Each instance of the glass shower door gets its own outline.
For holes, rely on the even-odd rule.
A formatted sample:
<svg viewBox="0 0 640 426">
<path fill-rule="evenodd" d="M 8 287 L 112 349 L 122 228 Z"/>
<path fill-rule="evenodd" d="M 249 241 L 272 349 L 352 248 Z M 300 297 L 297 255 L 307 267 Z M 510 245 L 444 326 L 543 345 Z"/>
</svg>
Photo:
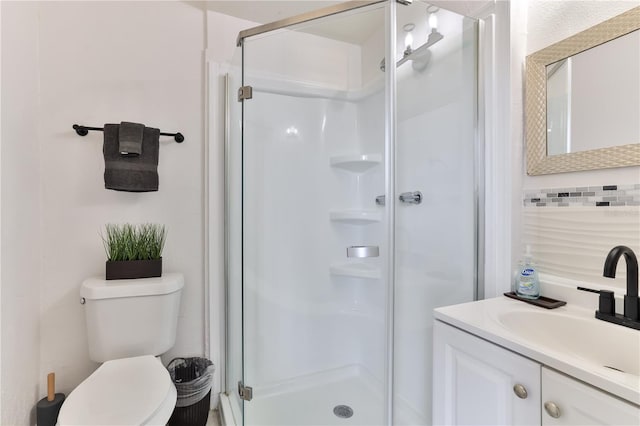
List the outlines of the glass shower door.
<svg viewBox="0 0 640 426">
<path fill-rule="evenodd" d="M 245 39 L 243 43 L 243 85 L 252 87 L 252 97 L 243 102 L 243 140 L 242 233 L 244 384 L 252 388 L 252 400 L 244 402 L 244 425 L 321 425 L 344 424 L 384 425 L 386 338 L 386 231 L 384 209 L 375 199 L 384 194 L 385 89 L 380 63 L 384 56 L 385 6 L 371 6 Z M 348 251 L 351 246 L 365 247 Z"/>
<path fill-rule="evenodd" d="M 475 20 L 419 2 L 415 2 L 410 6 L 398 8 L 397 23 L 399 48 L 405 49 L 405 40 L 413 41 L 411 58 L 397 68 L 396 194 L 395 234 L 394 379 L 394 425 L 422 425 L 431 423 L 432 343 L 433 308 L 471 301 L 476 297 L 477 243 L 477 159 L 481 152 L 476 133 L 477 97 L 477 24 Z"/>
<path fill-rule="evenodd" d="M 238 383 L 242 381 L 243 376 L 242 307 L 242 199 L 241 195 L 242 191 L 242 104 L 234 99 L 236 89 L 242 85 L 242 53 L 241 48 L 237 48 L 232 61 L 227 71 L 225 79 L 225 96 L 226 109 L 225 126 L 226 130 L 225 139 L 225 247 L 226 311 L 226 322 L 225 392 L 228 396 L 231 411 L 236 424 L 241 425 L 243 420 L 242 409 L 243 404 L 238 391 Z"/>
</svg>

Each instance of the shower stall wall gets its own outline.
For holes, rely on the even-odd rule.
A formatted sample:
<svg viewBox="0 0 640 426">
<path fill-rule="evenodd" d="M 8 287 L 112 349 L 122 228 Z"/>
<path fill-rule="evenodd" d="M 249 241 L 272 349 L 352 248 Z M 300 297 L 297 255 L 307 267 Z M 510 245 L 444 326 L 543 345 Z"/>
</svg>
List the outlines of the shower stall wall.
<svg viewBox="0 0 640 426">
<path fill-rule="evenodd" d="M 356 7 L 348 3 L 311 16 L 318 18 L 291 25 L 271 25 L 241 33 L 237 57 L 227 80 L 230 93 L 247 87 L 229 100 L 227 154 L 227 390 L 238 425 L 424 425 L 430 423 L 432 308 L 472 300 L 476 297 L 478 257 L 478 161 L 482 148 L 477 133 L 477 21 L 445 10 L 430 9 L 438 18 L 438 28 L 427 24 L 426 2 L 403 5 L 387 0 Z M 426 47 L 434 32 L 443 37 Z M 408 32 L 415 42 L 407 50 Z"/>
</svg>

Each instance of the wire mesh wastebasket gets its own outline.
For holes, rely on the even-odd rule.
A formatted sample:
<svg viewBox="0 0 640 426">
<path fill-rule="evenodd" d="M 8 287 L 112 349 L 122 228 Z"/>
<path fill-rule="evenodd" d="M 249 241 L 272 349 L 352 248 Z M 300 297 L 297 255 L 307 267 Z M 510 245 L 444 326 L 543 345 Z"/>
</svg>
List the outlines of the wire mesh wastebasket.
<svg viewBox="0 0 640 426">
<path fill-rule="evenodd" d="M 176 407 L 169 421 L 169 426 L 205 426 L 206 424 L 209 412 L 211 389 L 213 380 L 214 366 L 212 362 L 205 358 L 191 357 L 189 358 L 176 358 L 171 361 L 167 367 L 177 391 L 177 398 Z"/>
</svg>

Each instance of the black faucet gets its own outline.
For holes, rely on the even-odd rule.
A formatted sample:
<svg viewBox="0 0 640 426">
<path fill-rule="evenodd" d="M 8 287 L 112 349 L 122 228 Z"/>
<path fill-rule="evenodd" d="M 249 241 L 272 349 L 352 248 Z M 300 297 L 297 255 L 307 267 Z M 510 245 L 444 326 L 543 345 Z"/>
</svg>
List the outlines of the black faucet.
<svg viewBox="0 0 640 426">
<path fill-rule="evenodd" d="M 624 298 L 624 315 L 615 314 L 615 301 L 613 292 L 606 290 L 593 290 L 588 288 L 578 287 L 578 290 L 587 291 L 600 294 L 599 303 L 599 309 L 595 313 L 596 318 L 609 322 L 640 330 L 640 306 L 638 272 L 638 261 L 633 251 L 629 248 L 625 246 L 616 246 L 609 253 L 606 258 L 604 267 L 603 276 L 610 278 L 615 278 L 617 264 L 621 256 L 625 256 L 627 271 L 627 289 Z"/>
<path fill-rule="evenodd" d="M 624 317 L 633 321 L 638 321 L 640 318 L 640 299 L 638 296 L 639 285 L 638 276 L 638 261 L 633 251 L 629 248 L 625 246 L 615 246 L 609 253 L 606 258 L 604 266 L 603 277 L 615 278 L 617 264 L 621 256 L 624 255 L 626 261 L 627 275 L 626 295 L 624 297 Z"/>
</svg>

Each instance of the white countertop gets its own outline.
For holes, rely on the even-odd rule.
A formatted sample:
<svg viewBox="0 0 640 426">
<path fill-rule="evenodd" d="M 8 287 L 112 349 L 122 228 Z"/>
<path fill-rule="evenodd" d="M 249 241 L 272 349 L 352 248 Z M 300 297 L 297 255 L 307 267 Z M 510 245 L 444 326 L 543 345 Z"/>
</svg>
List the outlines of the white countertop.
<svg viewBox="0 0 640 426">
<path fill-rule="evenodd" d="M 569 330 L 571 341 L 578 346 L 591 347 L 598 356 L 606 358 L 608 351 L 628 350 L 632 360 L 636 358 L 640 369 L 640 331 L 597 320 L 594 316 L 595 309 L 587 309 L 569 303 L 562 307 L 549 310 L 501 296 L 496 298 L 439 308 L 434 311 L 434 318 L 463 330 L 597 387 L 635 404 L 640 405 L 640 375 L 625 373 L 607 368 L 593 360 L 589 349 L 583 357 L 579 351 L 567 351 L 557 337 L 568 331 L 565 325 L 577 324 L 575 332 Z M 519 332 L 505 323 L 505 318 L 513 318 L 519 315 L 529 318 L 545 318 L 544 324 L 540 322 L 539 329 L 533 331 L 535 335 Z M 599 336 L 608 335 L 614 340 L 604 343 L 594 341 L 591 331 L 597 330 Z M 544 336 L 547 331 L 560 344 L 553 344 L 553 338 L 546 341 Z M 558 330 L 549 331 L 544 329 L 552 327 L 555 321 L 559 325 Z M 538 324 L 528 324 L 528 333 Z"/>
</svg>

